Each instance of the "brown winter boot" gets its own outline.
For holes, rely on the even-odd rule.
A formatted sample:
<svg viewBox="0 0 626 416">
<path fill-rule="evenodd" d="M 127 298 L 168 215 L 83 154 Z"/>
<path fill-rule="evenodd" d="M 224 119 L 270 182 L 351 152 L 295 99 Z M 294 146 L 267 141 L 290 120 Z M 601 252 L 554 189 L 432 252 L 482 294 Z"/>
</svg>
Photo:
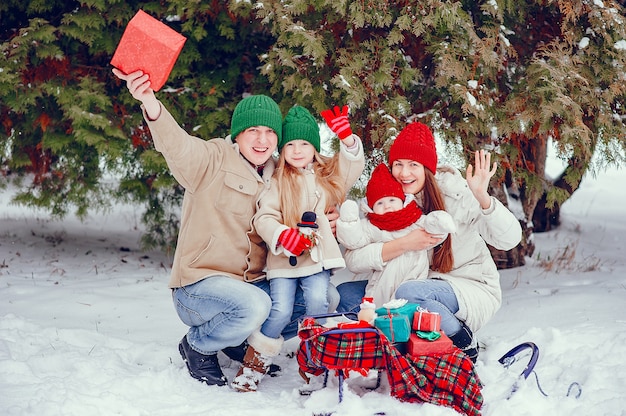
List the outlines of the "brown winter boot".
<svg viewBox="0 0 626 416">
<path fill-rule="evenodd" d="M 239 391 L 245 392 L 256 391 L 259 383 L 267 372 L 271 364 L 274 357 L 278 355 L 282 346 L 284 339 L 281 337 L 277 339 L 267 337 L 258 330 L 248 337 L 248 347 L 243 359 L 242 366 L 232 382 L 231 387 Z"/>
</svg>

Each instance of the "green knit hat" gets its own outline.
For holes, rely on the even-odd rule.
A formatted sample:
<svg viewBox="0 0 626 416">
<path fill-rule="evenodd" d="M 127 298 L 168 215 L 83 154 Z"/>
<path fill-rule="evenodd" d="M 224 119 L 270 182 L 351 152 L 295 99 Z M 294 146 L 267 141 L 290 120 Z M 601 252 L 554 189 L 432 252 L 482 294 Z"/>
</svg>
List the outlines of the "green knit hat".
<svg viewBox="0 0 626 416">
<path fill-rule="evenodd" d="M 272 129 L 277 133 L 279 143 L 282 135 L 282 114 L 278 105 L 272 98 L 264 95 L 252 95 L 245 98 L 239 102 L 234 111 L 231 120 L 231 137 L 234 142 L 236 136 L 249 127 L 258 126 L 265 126 Z"/>
<path fill-rule="evenodd" d="M 316 120 L 306 108 L 299 106 L 295 106 L 290 109 L 283 122 L 282 129 L 282 140 L 279 140 L 278 148 L 279 152 L 285 144 L 294 140 L 304 140 L 313 145 L 318 152 L 320 152 L 320 137 L 319 126 Z"/>
</svg>

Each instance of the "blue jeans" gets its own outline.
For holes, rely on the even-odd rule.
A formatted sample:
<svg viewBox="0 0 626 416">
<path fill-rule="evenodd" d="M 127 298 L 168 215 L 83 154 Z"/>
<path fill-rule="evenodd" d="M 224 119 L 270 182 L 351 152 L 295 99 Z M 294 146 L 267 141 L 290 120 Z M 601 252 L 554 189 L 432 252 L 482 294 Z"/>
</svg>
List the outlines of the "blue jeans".
<svg viewBox="0 0 626 416">
<path fill-rule="evenodd" d="M 444 280 L 434 279 L 427 279 L 425 280 L 413 280 L 402 283 L 395 292 L 395 297 L 399 299 L 406 299 L 410 302 L 420 304 L 420 307 L 424 308 L 431 312 L 439 313 L 441 317 L 441 328 L 446 335 L 453 335 L 459 332 L 462 327 L 460 322 L 454 314 L 459 310 L 458 302 L 455 294 L 450 284 Z"/>
<path fill-rule="evenodd" d="M 304 314 L 309 315 L 313 315 L 327 313 L 329 308 L 328 293 L 328 289 L 330 281 L 330 271 L 324 269 L 323 271 L 309 276 L 297 278 L 274 278 L 270 279 L 270 294 L 272 301 L 272 306 L 268 318 L 261 327 L 261 333 L 266 336 L 274 339 L 279 338 L 285 329 L 290 323 L 295 310 L 296 293 L 298 288 L 301 288 L 304 302 Z M 298 309 L 302 306 L 298 304 Z"/>
<path fill-rule="evenodd" d="M 448 335 L 453 335 L 459 332 L 461 328 L 461 324 L 454 314 L 459 310 L 458 302 L 450 284 L 442 280 L 430 279 L 424 280 L 414 280 L 408 281 L 400 285 L 395 293 L 395 297 L 399 299 L 406 299 L 412 303 L 418 303 L 422 307 L 441 315 L 441 329 Z M 365 288 L 368 282 L 365 280 L 361 281 L 345 282 L 337 287 L 340 297 L 340 302 L 337 308 L 337 312 L 358 312 L 360 304 L 365 293 Z"/>
<path fill-rule="evenodd" d="M 212 354 L 224 348 L 239 345 L 267 319 L 272 305 L 269 282 L 265 280 L 254 283 L 247 283 L 225 276 L 212 276 L 195 283 L 172 291 L 173 302 L 177 313 L 182 322 L 189 326 L 188 341 L 194 349 L 203 354 Z M 282 336 L 288 340 L 297 334 L 299 318 L 305 314 L 306 309 L 302 289 L 298 288 L 293 306 L 293 314 L 290 322 L 283 331 Z M 332 310 L 339 303 L 339 296 L 334 286 L 330 285 L 328 289 L 328 297 Z"/>
<path fill-rule="evenodd" d="M 351 281 L 340 284 L 336 287 L 339 293 L 340 301 L 337 307 L 337 312 L 353 312 L 357 313 L 360 309 L 360 304 L 362 303 L 362 299 L 365 295 L 365 291 L 368 281 L 366 280 L 361 280 L 357 281 Z"/>
<path fill-rule="evenodd" d="M 226 276 L 211 276 L 187 286 L 174 289 L 172 294 L 176 311 L 181 321 L 190 327 L 187 336 L 188 341 L 194 350 L 206 355 L 213 354 L 226 347 L 239 345 L 256 329 L 261 325 L 268 316 L 271 306 L 271 301 L 267 293 L 256 285 L 237 280 Z"/>
</svg>

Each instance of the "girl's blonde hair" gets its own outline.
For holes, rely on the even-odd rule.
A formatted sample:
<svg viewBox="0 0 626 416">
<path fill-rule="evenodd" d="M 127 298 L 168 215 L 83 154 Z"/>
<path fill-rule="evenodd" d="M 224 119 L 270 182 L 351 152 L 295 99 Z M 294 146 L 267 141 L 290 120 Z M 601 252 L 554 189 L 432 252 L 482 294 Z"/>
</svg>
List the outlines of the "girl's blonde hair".
<svg viewBox="0 0 626 416">
<path fill-rule="evenodd" d="M 422 206 L 423 212 L 427 214 L 436 210 L 445 210 L 445 204 L 434 175 L 430 170 L 424 168 L 425 180 L 423 191 Z M 431 263 L 431 269 L 439 272 L 446 273 L 452 270 L 454 262 L 452 250 L 452 244 L 451 240 L 452 236 L 449 235 L 443 243 L 434 248 Z"/>
<path fill-rule="evenodd" d="M 302 214 L 304 210 L 310 210 L 310 207 L 300 207 L 300 198 L 297 197 L 302 191 L 298 184 L 298 176 L 302 174 L 301 170 L 290 165 L 285 161 L 284 152 L 281 152 L 274 175 L 279 191 L 280 204 L 283 218 L 283 223 L 289 227 L 297 227 L 297 223 L 300 222 Z M 326 198 L 325 212 L 343 202 L 347 191 L 341 178 L 339 170 L 339 153 L 331 157 L 322 155 L 315 150 L 312 167 L 316 176 L 316 182 L 325 194 Z"/>
</svg>

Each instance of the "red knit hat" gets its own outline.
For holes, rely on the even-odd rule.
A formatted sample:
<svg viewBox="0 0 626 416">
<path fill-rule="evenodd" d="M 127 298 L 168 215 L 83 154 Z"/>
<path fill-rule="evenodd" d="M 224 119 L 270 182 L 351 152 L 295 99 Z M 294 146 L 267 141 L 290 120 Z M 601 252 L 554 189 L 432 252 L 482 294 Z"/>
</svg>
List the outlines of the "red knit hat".
<svg viewBox="0 0 626 416">
<path fill-rule="evenodd" d="M 422 164 L 434 174 L 437 166 L 437 156 L 434 138 L 432 133 L 428 127 L 422 123 L 417 122 L 409 124 L 401 131 L 392 144 L 389 151 L 388 162 L 390 167 L 396 159 L 408 159 L 418 162 Z"/>
<path fill-rule="evenodd" d="M 378 200 L 384 197 L 397 197 L 404 201 L 405 197 L 402 186 L 391 174 L 388 167 L 383 162 L 375 168 L 367 185 L 366 190 L 366 197 L 369 208 L 373 208 L 374 203 Z"/>
</svg>

